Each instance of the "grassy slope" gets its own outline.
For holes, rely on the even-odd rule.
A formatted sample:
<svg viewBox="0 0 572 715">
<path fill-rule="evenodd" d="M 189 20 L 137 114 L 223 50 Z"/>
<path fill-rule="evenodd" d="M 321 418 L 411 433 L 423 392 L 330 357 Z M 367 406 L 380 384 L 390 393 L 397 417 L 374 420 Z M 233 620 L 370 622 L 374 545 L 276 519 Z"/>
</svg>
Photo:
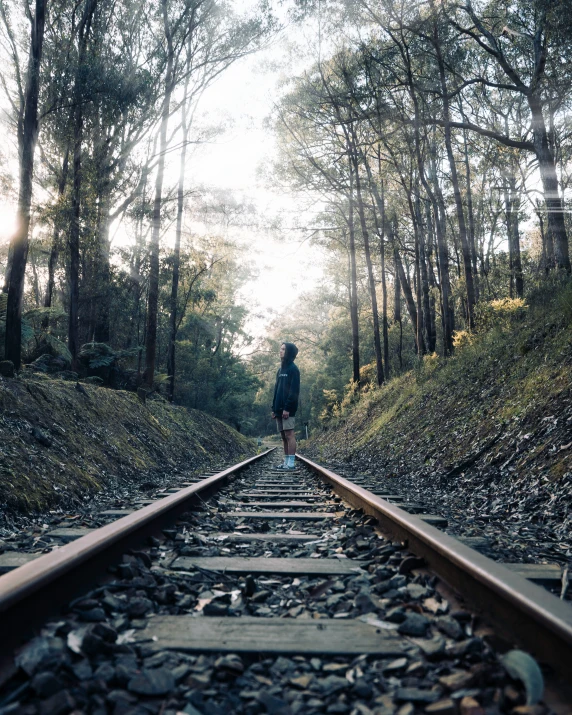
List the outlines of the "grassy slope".
<svg viewBox="0 0 572 715">
<path fill-rule="evenodd" d="M 572 326 L 572 289 L 568 287 L 551 294 L 537 295 L 529 308 L 511 315 L 495 313 L 489 317 L 489 329 L 458 350 L 454 358 L 445 363 L 435 357 L 426 358 L 422 368 L 393 380 L 385 387 L 368 393 L 327 431 L 315 437 L 309 446 L 315 455 L 331 462 L 350 462 L 361 468 L 382 472 L 389 478 L 413 475 L 431 485 L 464 491 L 470 495 L 471 485 L 490 484 L 488 508 L 498 492 L 518 492 L 521 503 L 535 495 L 547 515 L 555 512 L 554 493 L 570 492 L 572 481 Z M 570 518 L 570 503 L 558 505 L 561 524 Z"/>
<path fill-rule="evenodd" d="M 145 406 L 131 393 L 84 385 L 85 394 L 77 390 L 73 383 L 36 376 L 17 379 L 0 379 L 0 503 L 21 510 L 45 509 L 108 486 L 123 485 L 132 480 L 143 481 L 154 473 L 166 474 L 174 467 L 191 471 L 208 464 L 255 453 L 254 444 L 223 423 L 203 413 L 172 406 L 161 400 L 149 400 Z"/>
</svg>

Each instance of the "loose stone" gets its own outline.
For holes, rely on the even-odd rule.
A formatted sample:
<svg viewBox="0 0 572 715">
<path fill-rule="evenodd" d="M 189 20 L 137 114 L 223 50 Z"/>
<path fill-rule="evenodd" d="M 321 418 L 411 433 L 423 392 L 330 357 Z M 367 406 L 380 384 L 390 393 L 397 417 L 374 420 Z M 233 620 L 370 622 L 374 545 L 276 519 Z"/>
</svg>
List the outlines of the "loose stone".
<svg viewBox="0 0 572 715">
<path fill-rule="evenodd" d="M 175 688 L 175 681 L 171 672 L 164 668 L 159 668 L 150 670 L 145 669 L 131 679 L 128 684 L 128 690 L 137 694 L 154 696 L 167 694 Z"/>
</svg>

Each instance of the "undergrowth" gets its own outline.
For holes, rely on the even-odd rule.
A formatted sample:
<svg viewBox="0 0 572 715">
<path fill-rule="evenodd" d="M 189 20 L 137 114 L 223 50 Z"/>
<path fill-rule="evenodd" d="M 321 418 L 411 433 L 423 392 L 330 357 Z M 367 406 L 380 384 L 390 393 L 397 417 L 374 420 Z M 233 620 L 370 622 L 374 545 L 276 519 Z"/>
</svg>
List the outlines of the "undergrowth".
<svg viewBox="0 0 572 715">
<path fill-rule="evenodd" d="M 572 360 L 572 281 L 559 278 L 549 283 L 544 282 L 531 292 L 525 301 L 506 299 L 480 305 L 477 314 L 477 327 L 473 333 L 457 333 L 455 355 L 446 360 L 435 355 L 424 357 L 414 370 L 393 379 L 380 388 L 368 389 L 359 399 L 339 406 L 327 429 L 313 438 L 310 445 L 324 456 L 347 460 L 364 452 L 377 458 L 400 465 L 414 460 L 429 461 L 446 468 L 460 461 L 480 443 L 517 426 L 519 421 L 547 418 L 546 412 L 556 412 L 558 400 L 567 398 L 570 390 L 570 367 Z M 565 474 L 561 461 L 556 473 Z"/>
<path fill-rule="evenodd" d="M 121 488 L 129 482 L 143 482 L 155 473 L 165 477 L 174 470 L 193 471 L 216 461 L 238 458 L 255 452 L 254 443 L 220 421 L 201 412 L 174 406 L 161 399 L 149 400 L 143 405 L 134 393 L 82 384 L 78 390 L 74 383 L 39 375 L 14 379 L 0 379 L 0 503 L 5 508 L 27 511 L 41 510 L 57 505 L 78 503 L 104 487 Z"/>
</svg>

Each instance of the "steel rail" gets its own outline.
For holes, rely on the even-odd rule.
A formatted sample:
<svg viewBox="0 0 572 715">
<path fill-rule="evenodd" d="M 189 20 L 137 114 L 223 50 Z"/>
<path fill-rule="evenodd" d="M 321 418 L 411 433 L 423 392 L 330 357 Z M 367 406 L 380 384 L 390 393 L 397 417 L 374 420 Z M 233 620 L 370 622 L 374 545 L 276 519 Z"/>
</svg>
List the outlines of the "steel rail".
<svg viewBox="0 0 572 715">
<path fill-rule="evenodd" d="M 540 587 L 423 521 L 320 465 L 298 454 L 300 461 L 324 478 L 343 499 L 377 519 L 383 532 L 406 545 L 411 552 L 423 558 L 429 567 L 456 591 L 471 609 L 483 615 L 484 619 L 494 627 L 498 634 L 511 642 L 520 644 L 535 653 L 541 661 L 551 665 L 557 671 L 569 677 L 572 673 L 572 607 Z"/>
<path fill-rule="evenodd" d="M 69 602 L 73 597 L 92 585 L 94 581 L 112 562 L 134 546 L 140 546 L 146 537 L 158 532 L 195 503 L 223 487 L 231 476 L 270 453 L 272 449 L 245 460 L 199 482 L 133 512 L 0 577 L 0 656 L 9 656 L 15 647 L 50 615 Z"/>
</svg>

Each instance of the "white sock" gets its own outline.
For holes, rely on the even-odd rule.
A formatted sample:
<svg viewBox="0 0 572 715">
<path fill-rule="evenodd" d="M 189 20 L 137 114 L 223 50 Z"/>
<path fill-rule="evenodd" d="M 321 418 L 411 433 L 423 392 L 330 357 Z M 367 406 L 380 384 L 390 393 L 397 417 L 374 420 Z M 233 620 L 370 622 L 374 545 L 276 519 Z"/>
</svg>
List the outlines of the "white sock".
<svg viewBox="0 0 572 715">
<path fill-rule="evenodd" d="M 288 465 L 286 466 L 293 467 L 295 466 L 295 455 L 290 455 L 287 457 L 288 463 Z"/>
</svg>

